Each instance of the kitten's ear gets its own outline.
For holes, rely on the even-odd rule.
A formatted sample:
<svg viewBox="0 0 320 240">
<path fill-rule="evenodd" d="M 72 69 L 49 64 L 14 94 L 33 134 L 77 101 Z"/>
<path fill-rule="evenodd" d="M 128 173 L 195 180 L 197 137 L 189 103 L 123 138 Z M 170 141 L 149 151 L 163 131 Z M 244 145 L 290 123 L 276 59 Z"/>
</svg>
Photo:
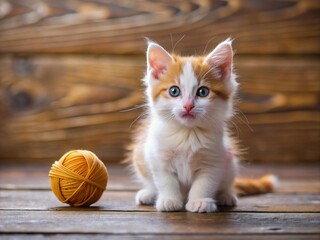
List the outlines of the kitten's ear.
<svg viewBox="0 0 320 240">
<path fill-rule="evenodd" d="M 231 44 L 233 42 L 229 39 L 227 39 L 219 44 L 205 59 L 204 62 L 208 64 L 209 64 L 212 69 L 214 75 L 220 79 L 223 80 L 230 76 L 231 70 L 232 70 L 233 58 L 233 52 Z"/>
<path fill-rule="evenodd" d="M 152 74 L 152 75 L 155 79 L 159 79 L 159 78 L 168 68 L 173 61 L 173 59 L 171 55 L 163 48 L 159 45 L 153 42 L 149 42 L 148 44 L 147 55 L 147 62 L 148 70 L 150 70 Z"/>
</svg>

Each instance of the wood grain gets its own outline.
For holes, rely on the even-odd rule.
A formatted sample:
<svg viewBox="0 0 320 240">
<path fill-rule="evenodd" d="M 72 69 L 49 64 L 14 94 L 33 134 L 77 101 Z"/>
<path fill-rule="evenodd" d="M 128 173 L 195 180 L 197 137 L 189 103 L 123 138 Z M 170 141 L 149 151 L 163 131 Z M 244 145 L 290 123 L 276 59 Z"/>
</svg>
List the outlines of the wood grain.
<svg viewBox="0 0 320 240">
<path fill-rule="evenodd" d="M 152 213 L 146 212 L 142 213 L 108 212 L 102 214 L 100 211 L 91 211 L 90 215 L 85 211 L 21 211 L 2 211 L 0 218 L 1 222 L 0 231 L 4 233 L 50 233 L 54 232 L 63 233 L 97 233 L 120 234 L 185 234 L 197 232 L 199 234 L 218 234 L 231 233 L 235 234 L 246 233 L 257 233 L 264 234 L 281 231 L 300 234 L 315 233 L 319 234 L 320 215 L 316 213 L 258 213 L 254 214 L 244 213 L 226 213 L 204 214 L 172 213 Z M 88 221 L 91 228 L 87 228 Z M 43 224 L 34 224 L 40 222 Z"/>
<path fill-rule="evenodd" d="M 211 239 L 213 236 L 218 239 L 318 239 L 320 232 L 318 227 L 320 223 L 319 194 L 319 189 L 312 194 L 308 194 L 309 183 L 304 181 L 304 176 L 308 176 L 308 180 L 315 179 L 319 185 L 318 170 L 311 166 L 291 165 L 277 167 L 270 165 L 254 166 L 246 174 L 252 171 L 260 173 L 272 169 L 291 185 L 295 185 L 293 178 L 300 186 L 300 192 L 295 194 L 286 193 L 279 188 L 279 193 L 266 194 L 248 197 L 240 198 L 239 206 L 233 209 L 220 208 L 218 213 L 206 214 L 197 214 L 184 212 L 166 213 L 155 212 L 154 207 L 136 207 L 133 199 L 135 192 L 129 191 L 124 187 L 115 191 L 107 191 L 94 206 L 87 208 L 74 208 L 61 204 L 49 190 L 42 189 L 39 176 L 43 176 L 44 166 L 1 165 L 0 170 L 0 183 L 10 175 L 13 182 L 21 183 L 27 175 L 35 188 L 22 190 L 18 185 L 10 190 L 0 189 L 0 239 L 89 239 L 97 240 L 104 239 L 197 239 Z M 120 166 L 113 166 L 109 168 L 110 180 L 115 180 L 114 176 L 118 177 L 117 181 L 125 186 L 131 185 Z"/>
<path fill-rule="evenodd" d="M 141 113 L 141 109 L 124 111 L 143 103 L 141 80 L 145 67 L 144 58 L 136 56 L 109 56 L 83 56 L 0 57 L 0 124 L 0 161 L 45 162 L 56 160 L 67 150 L 81 148 L 94 151 L 104 161 L 118 161 L 123 159 L 125 145 L 129 143 L 131 127 Z M 230 125 L 235 135 L 241 139 L 243 147 L 248 149 L 245 160 L 252 162 L 316 162 L 319 158 L 319 123 L 320 87 L 318 79 L 320 59 L 309 57 L 257 57 L 237 56 L 235 65 L 238 71 L 241 88 L 239 95 L 240 101 L 237 106 L 239 112 Z"/>
<path fill-rule="evenodd" d="M 12 189 L 29 190 L 51 190 L 50 181 L 48 176 L 50 169 L 51 165 L 46 164 L 38 165 L 33 165 L 31 164 L 26 166 L 22 164 L 19 168 L 17 165 L 0 165 L 0 189 L 7 189 L 14 190 Z M 129 191 L 133 191 L 137 190 L 140 186 L 128 169 L 128 167 L 124 165 L 113 165 L 106 162 L 106 166 L 108 170 L 109 176 L 108 184 L 107 189 L 110 190 L 120 191 L 123 190 Z"/>
<path fill-rule="evenodd" d="M 319 239 L 320 211 L 320 170 L 318 162 L 320 158 L 320 107 L 320 62 L 319 58 L 320 16 L 320 2 L 311 0 L 275 0 L 267 1 L 239 0 L 161 1 L 39 0 L 0 0 L 0 239 L 93 239 L 165 239 L 260 239 Z M 142 112 L 141 107 L 130 111 L 123 111 L 138 106 L 143 102 L 142 86 L 140 80 L 145 69 L 144 53 L 146 45 L 143 38 L 148 37 L 160 43 L 169 51 L 184 54 L 202 54 L 209 51 L 219 42 L 230 36 L 234 41 L 233 45 L 236 51 L 235 64 L 241 86 L 237 105 L 238 113 L 230 124 L 234 135 L 240 138 L 243 147 L 248 149 L 240 170 L 243 176 L 256 177 L 271 172 L 280 178 L 280 184 L 274 193 L 241 198 L 235 209 L 220 208 L 217 214 L 194 214 L 185 212 L 169 213 L 159 213 L 151 206 L 136 206 L 134 202 L 135 191 L 142 186 L 133 181 L 125 167 L 111 164 L 122 160 L 135 120 Z M 94 151 L 107 165 L 111 177 L 106 192 L 94 206 L 89 208 L 72 208 L 59 202 L 51 192 L 48 177 L 50 164 L 68 150 L 81 148 Z M 250 164 L 255 162 L 270 163 L 259 165 Z M 25 163 L 44 163 L 40 166 Z M 290 166 L 293 161 L 300 164 Z"/>
<path fill-rule="evenodd" d="M 0 234 L 0 239 L 7 240 L 27 240 L 31 239 L 42 240 L 59 240 L 63 239 L 70 240 L 106 240 L 104 239 L 113 240 L 139 240 L 143 239 L 164 240 L 197 240 L 201 237 L 201 239 L 205 240 L 213 238 L 212 234 L 201 234 L 201 236 L 195 234 L 188 234 L 170 235 L 160 234 L 154 235 L 146 234 L 124 235 L 126 234 L 116 235 L 112 235 L 100 233 L 96 234 Z M 239 235 L 225 234 L 220 235 L 214 234 L 214 239 L 217 240 L 254 240 L 258 239 L 265 240 L 318 240 L 320 235 L 316 234 L 277 234 L 273 235 L 269 234 L 265 235 L 253 234 L 243 234 Z"/>
<path fill-rule="evenodd" d="M 296 194 L 302 193 L 309 194 L 316 194 L 320 193 L 320 186 L 319 182 L 320 176 L 320 169 L 318 165 L 290 165 L 292 164 L 276 165 L 263 164 L 261 165 L 254 165 L 240 168 L 239 170 L 241 177 L 245 177 L 256 178 L 271 173 L 275 175 L 280 179 L 280 183 L 276 190 L 277 193 Z M 9 165 L 1 165 L 0 166 L 0 190 L 51 190 L 48 175 L 50 167 L 49 165 L 42 166 L 34 165 L 25 166 Z M 110 176 L 107 188 L 107 190 L 114 191 L 127 191 L 134 192 L 142 187 L 139 183 L 125 166 L 113 165 L 106 163 Z"/>
<path fill-rule="evenodd" d="M 122 212 L 156 212 L 156 209 L 152 206 L 137 206 L 134 201 L 136 192 L 134 191 L 117 191 L 107 190 L 102 196 L 100 200 L 89 208 L 78 208 L 71 207 L 58 201 L 51 191 L 35 190 L 0 190 L 0 210 L 26 210 L 43 211 L 47 210 L 54 211 L 94 211 L 98 210 L 101 212 L 115 211 Z M 320 194 L 311 194 L 301 193 L 299 194 L 268 194 L 244 197 L 239 198 L 238 206 L 232 209 L 220 207 L 218 212 L 298 212 L 296 213 L 316 212 L 320 213 Z"/>
<path fill-rule="evenodd" d="M 132 212 L 106 212 L 102 214 L 100 211 L 91 211 L 89 216 L 87 211 L 25 211 L 22 210 L 18 211 L 1 211 L 0 220 L 6 219 L 0 226 L 1 233 L 50 233 L 54 232 L 65 233 L 97 233 L 120 234 L 182 234 L 191 233 L 201 235 L 201 234 L 252 233 L 257 233 L 264 234 L 282 231 L 281 232 L 302 234 L 315 233 L 319 234 L 320 215 L 317 213 L 258 213 L 254 214 L 246 213 L 227 213 L 199 214 L 179 212 L 175 213 L 159 213 L 142 212 L 138 213 Z"/>
<path fill-rule="evenodd" d="M 142 53 L 146 48 L 142 37 L 148 37 L 162 44 L 170 50 L 173 46 L 182 36 L 186 36 L 184 40 L 179 43 L 176 49 L 184 53 L 202 53 L 207 42 L 211 40 L 213 45 L 230 36 L 235 39 L 235 47 L 240 54 L 320 54 L 319 37 L 319 2 L 310 0 L 294 0 L 290 1 L 280 0 L 265 1 L 237 0 L 222 1 L 218 0 L 184 1 L 144 1 L 133 2 L 129 0 L 110 2 L 58 0 L 54 1 L 40 0 L 19 1 L 15 0 L 5 0 L 0 3 L 1 10 L 0 21 L 0 52 L 5 53 L 110 53 L 118 54 L 131 53 Z"/>
<path fill-rule="evenodd" d="M 123 159 L 123 147 L 129 140 L 130 123 L 140 114 L 136 111 L 120 112 L 123 110 L 128 109 L 137 104 L 141 103 L 142 95 L 139 91 L 141 74 L 141 62 L 137 58 L 138 66 L 133 59 L 123 57 L 111 58 L 62 58 L 10 59 L 2 59 L 1 63 L 3 67 L 0 72 L 2 81 L 1 118 L 2 125 L 1 134 L 11 139 L 1 139 L 1 158 L 6 157 L 10 159 L 19 159 L 23 161 L 34 160 L 43 161 L 56 159 L 61 154 L 69 149 L 77 149 L 81 148 L 95 151 L 104 161 Z M 125 65 L 127 70 L 122 71 Z"/>
</svg>

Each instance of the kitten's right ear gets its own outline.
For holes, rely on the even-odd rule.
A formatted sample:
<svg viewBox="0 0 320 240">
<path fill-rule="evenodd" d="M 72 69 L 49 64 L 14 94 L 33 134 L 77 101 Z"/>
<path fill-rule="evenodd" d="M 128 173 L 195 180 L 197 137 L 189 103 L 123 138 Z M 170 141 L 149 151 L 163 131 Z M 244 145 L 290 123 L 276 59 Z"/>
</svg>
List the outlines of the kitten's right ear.
<svg viewBox="0 0 320 240">
<path fill-rule="evenodd" d="M 153 42 L 149 42 L 146 56 L 147 54 L 147 62 L 148 70 L 151 71 L 152 76 L 156 79 L 159 79 L 162 73 L 163 74 L 169 67 L 171 63 L 172 65 L 173 60 L 172 56 L 163 48 L 159 45 Z"/>
</svg>

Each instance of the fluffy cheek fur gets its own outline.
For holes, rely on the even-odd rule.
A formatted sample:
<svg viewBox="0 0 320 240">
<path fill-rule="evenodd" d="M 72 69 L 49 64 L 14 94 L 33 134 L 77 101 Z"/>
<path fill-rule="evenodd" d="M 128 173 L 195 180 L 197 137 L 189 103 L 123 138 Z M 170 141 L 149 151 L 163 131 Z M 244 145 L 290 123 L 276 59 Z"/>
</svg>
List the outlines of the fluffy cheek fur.
<svg viewBox="0 0 320 240">
<path fill-rule="evenodd" d="M 206 117 L 208 121 L 212 123 L 216 123 L 220 124 L 220 127 L 224 125 L 223 123 L 226 121 L 229 115 L 230 112 L 230 116 L 232 112 L 231 108 L 229 111 L 229 102 L 223 99 L 216 97 L 218 98 L 214 99 L 208 108 L 207 115 Z"/>
<path fill-rule="evenodd" d="M 170 121 L 174 120 L 174 118 L 175 118 L 172 110 L 177 103 L 176 102 L 174 99 L 168 99 L 164 98 L 161 96 L 160 96 L 154 101 L 152 101 L 153 108 L 152 110 L 155 115 L 159 118 L 163 120 Z"/>
</svg>

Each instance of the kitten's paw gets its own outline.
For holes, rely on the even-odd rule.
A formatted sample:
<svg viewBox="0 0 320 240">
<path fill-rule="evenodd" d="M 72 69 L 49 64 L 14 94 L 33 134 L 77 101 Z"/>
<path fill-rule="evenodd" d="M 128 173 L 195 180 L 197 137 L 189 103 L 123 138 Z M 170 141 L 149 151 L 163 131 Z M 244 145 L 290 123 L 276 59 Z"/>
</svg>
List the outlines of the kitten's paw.
<svg viewBox="0 0 320 240">
<path fill-rule="evenodd" d="M 186 210 L 190 212 L 207 213 L 211 212 L 215 212 L 217 209 L 216 205 L 214 200 L 210 198 L 201 198 L 199 199 L 191 200 L 190 199 L 186 205 Z"/>
<path fill-rule="evenodd" d="M 217 195 L 217 204 L 220 206 L 225 206 L 232 207 L 237 205 L 238 200 L 236 196 L 232 193 L 221 193 Z"/>
<path fill-rule="evenodd" d="M 183 207 L 183 202 L 181 200 L 173 198 L 167 198 L 159 197 L 159 199 L 157 201 L 156 206 L 157 210 L 162 212 L 173 211 L 180 211 Z"/>
<path fill-rule="evenodd" d="M 137 192 L 135 200 L 137 205 L 153 205 L 155 203 L 156 197 L 156 192 L 152 190 L 148 189 L 143 189 Z"/>
</svg>

